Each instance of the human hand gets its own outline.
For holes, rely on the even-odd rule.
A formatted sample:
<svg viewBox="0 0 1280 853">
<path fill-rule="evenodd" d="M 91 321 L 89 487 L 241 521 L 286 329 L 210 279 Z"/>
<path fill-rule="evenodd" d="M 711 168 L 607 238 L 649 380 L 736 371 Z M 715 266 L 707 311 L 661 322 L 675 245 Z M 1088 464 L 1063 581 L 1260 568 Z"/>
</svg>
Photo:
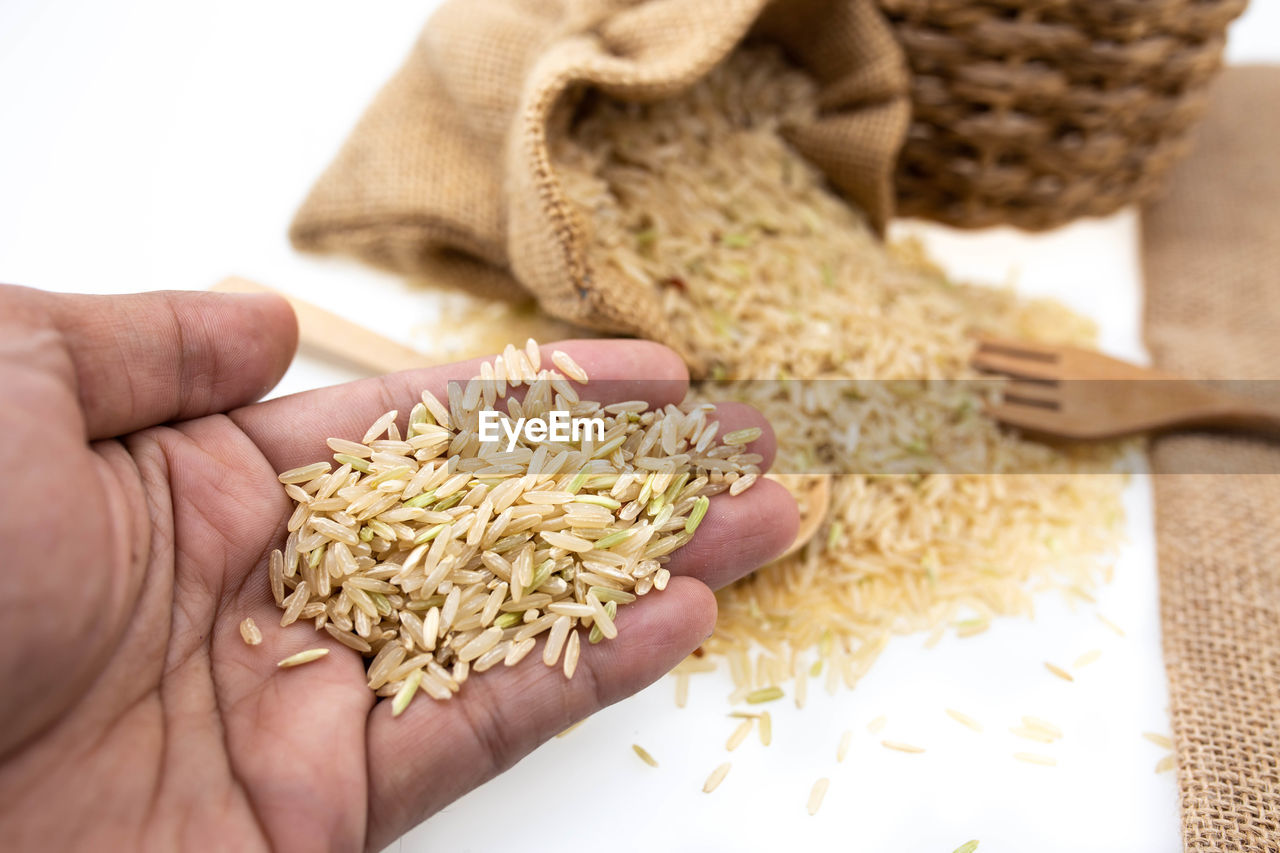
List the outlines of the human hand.
<svg viewBox="0 0 1280 853">
<path fill-rule="evenodd" d="M 738 497 L 718 495 L 693 541 L 672 557 L 670 586 L 620 610 L 618 639 L 584 648 L 572 682 L 531 655 L 522 664 L 477 675 L 449 702 L 418 699 L 398 718 L 366 688 L 361 657 L 307 624 L 281 629 L 264 568 L 269 551 L 282 545 L 291 505 L 275 478 L 275 472 L 328 457 L 327 436 L 358 437 L 376 416 L 394 407 L 406 413 L 425 386 L 443 398 L 447 379 L 472 375 L 476 363 L 406 372 L 251 405 L 282 376 L 296 345 L 296 325 L 287 304 L 273 296 L 158 293 L 121 297 L 66 296 L 0 286 L 0 457 L 9 476 L 0 528 L 4 582 L 0 597 L 0 835 L 13 847 L 376 849 L 510 765 L 559 730 L 655 681 L 704 640 L 715 622 L 714 589 L 775 557 L 792 540 L 797 522 L 794 504 L 783 489 L 765 480 Z M 643 341 L 578 341 L 558 344 L 596 379 L 621 398 L 677 403 L 688 377 L 672 351 Z M 717 414 L 728 427 L 766 426 L 753 449 L 772 461 L 773 438 L 758 412 L 726 404 Z M 322 646 L 333 650 L 324 662 L 280 672 L 275 662 L 301 649 Z M 245 646 L 237 626 L 252 615 L 265 634 L 262 646 Z"/>
</svg>

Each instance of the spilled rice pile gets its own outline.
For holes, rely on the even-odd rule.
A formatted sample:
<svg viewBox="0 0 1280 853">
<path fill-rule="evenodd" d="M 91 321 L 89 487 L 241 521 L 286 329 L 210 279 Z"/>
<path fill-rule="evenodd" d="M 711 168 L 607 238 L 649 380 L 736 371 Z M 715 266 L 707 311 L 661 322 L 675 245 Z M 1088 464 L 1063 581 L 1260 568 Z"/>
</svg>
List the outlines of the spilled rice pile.
<svg viewBox="0 0 1280 853">
<path fill-rule="evenodd" d="M 786 141 L 787 127 L 817 111 L 813 84 L 769 49 L 740 50 L 693 89 L 675 99 L 649 104 L 625 104 L 602 98 L 588 105 L 555 151 L 555 164 L 592 235 L 592 263 L 660 293 L 679 348 L 713 380 L 779 380 L 734 385 L 735 395 L 765 412 L 780 438 L 776 471 L 806 474 L 817 469 L 837 472 L 823 526 L 805 548 L 721 592 L 719 624 L 707 647 L 713 657 L 686 661 L 683 672 L 713 669 L 717 655 L 727 658 L 740 699 L 761 688 L 794 683 L 801 703 L 806 680 L 822 671 L 828 687 L 857 683 L 893 632 L 978 633 L 997 615 L 1030 613 L 1033 590 L 1054 586 L 1084 599 L 1102 576 L 1122 520 L 1120 475 L 1077 476 L 1071 472 L 1108 467 L 1119 454 L 1116 446 L 1066 451 L 1023 439 L 982 416 L 983 390 L 974 382 L 939 393 L 920 393 L 904 416 L 901 385 L 870 380 L 859 384 L 801 380 L 974 379 L 967 364 L 976 334 L 1081 343 L 1093 336 L 1092 324 L 1055 303 L 1019 299 L 1010 292 L 952 284 L 913 251 L 885 249 L 860 217 Z M 725 390 L 709 385 L 701 393 L 720 398 Z M 953 471 L 1007 473 L 997 477 Z"/>
<path fill-rule="evenodd" d="M 552 353 L 553 368 L 542 367 L 539 347 L 531 340 L 522 351 L 510 346 L 465 386 L 451 383 L 446 406 L 426 390 L 400 433 L 395 410 L 380 416 L 358 441 L 332 437 L 333 460 L 302 466 L 278 475 L 295 504 L 284 549 L 270 554 L 269 582 L 285 626 L 303 619 L 369 659 L 368 686 L 380 696 L 394 696 L 393 713 L 400 714 L 420 690 L 437 699 L 449 699 L 472 672 L 519 663 L 545 633 L 542 661 L 573 677 L 581 644 L 577 628 L 589 629 L 588 643 L 615 638 L 617 608 L 666 586 L 671 574 L 664 566 L 673 552 L 692 539 L 715 493 L 739 494 L 755 483 L 762 458 L 748 447 L 762 432 L 753 427 L 719 435 L 710 405 L 693 402 L 651 410 L 643 400 L 604 405 L 579 398 L 589 377 L 562 351 Z M 504 441 L 481 441 L 480 412 L 496 410 L 511 418 L 546 418 L 552 410 L 601 423 L 600 434 L 584 429 L 568 442 L 535 441 L 522 431 L 511 450 Z M 327 650 L 314 648 L 279 662 L 285 668 L 320 659 Z M 261 634 L 249 619 L 241 628 L 246 643 L 261 643 Z"/>
</svg>

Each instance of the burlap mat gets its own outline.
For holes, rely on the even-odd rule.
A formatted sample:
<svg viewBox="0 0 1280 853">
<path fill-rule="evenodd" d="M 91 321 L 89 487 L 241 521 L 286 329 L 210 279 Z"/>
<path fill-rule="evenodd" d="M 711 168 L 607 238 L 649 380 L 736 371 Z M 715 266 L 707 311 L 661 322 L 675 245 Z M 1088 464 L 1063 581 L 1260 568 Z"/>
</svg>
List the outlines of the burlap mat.
<svg viewBox="0 0 1280 853">
<path fill-rule="evenodd" d="M 672 342 L 656 294 L 606 269 L 594 270 L 587 249 L 590 222 L 566 199 L 548 151 L 548 139 L 567 130 L 576 99 L 589 87 L 622 99 L 646 100 L 672 96 L 696 82 L 748 36 L 776 42 L 819 81 L 822 112 L 814 124 L 794 129 L 790 141 L 828 175 L 834 186 L 880 227 L 892 213 L 892 170 L 909 119 L 908 74 L 900 48 L 871 0 L 451 0 L 435 13 L 403 67 L 379 94 L 297 214 L 289 235 L 300 249 L 348 253 L 403 274 L 457 282 L 486 295 L 516 295 L 521 284 L 554 316 L 598 329 Z"/>
<path fill-rule="evenodd" d="M 1153 456 L 1156 506 L 1161 609 L 1186 850 L 1276 851 L 1280 842 L 1280 486 L 1280 477 L 1269 475 L 1200 475 L 1168 472 L 1194 471 L 1211 457 L 1215 469 L 1276 470 L 1280 447 L 1260 440 L 1196 435 L 1160 439 Z M 1157 366 L 1192 376 L 1237 379 L 1272 379 L 1280 375 L 1280 123 L 1280 68 L 1230 68 L 1213 87 L 1210 108 L 1192 156 L 1175 170 L 1167 195 L 1143 212 L 1143 251 L 1147 289 L 1146 336 Z"/>
</svg>

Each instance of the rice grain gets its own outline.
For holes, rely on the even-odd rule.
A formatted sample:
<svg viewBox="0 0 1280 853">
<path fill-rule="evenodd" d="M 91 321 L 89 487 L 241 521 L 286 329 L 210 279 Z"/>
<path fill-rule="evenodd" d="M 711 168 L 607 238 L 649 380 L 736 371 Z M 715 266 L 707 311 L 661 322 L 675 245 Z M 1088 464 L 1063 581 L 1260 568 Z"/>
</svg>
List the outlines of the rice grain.
<svg viewBox="0 0 1280 853">
<path fill-rule="evenodd" d="M 278 662 L 278 668 L 291 668 L 299 666 L 315 661 L 328 655 L 330 649 L 324 648 L 315 648 L 299 652 Z"/>
<path fill-rule="evenodd" d="M 948 708 L 946 712 L 951 718 L 974 731 L 981 733 L 983 729 L 982 725 L 972 717 L 957 710 Z"/>
<path fill-rule="evenodd" d="M 820 808 L 829 786 L 829 778 L 824 777 L 817 780 L 812 787 L 807 804 L 807 811 L 810 816 L 816 815 Z"/>
<path fill-rule="evenodd" d="M 257 626 L 252 617 L 246 617 L 240 624 L 239 628 L 240 634 L 244 643 L 251 646 L 261 645 L 263 638 L 261 631 Z"/>
<path fill-rule="evenodd" d="M 402 686 L 395 695 L 392 705 L 392 714 L 395 718 L 405 711 L 416 694 L 422 681 L 423 673 L 422 669 L 414 669 L 405 679 Z"/>
<path fill-rule="evenodd" d="M 1050 662 L 1045 662 L 1044 665 L 1048 671 L 1059 678 L 1069 682 L 1074 682 L 1074 677 L 1067 671 L 1061 667 Z"/>
<path fill-rule="evenodd" d="M 637 756 L 645 763 L 654 768 L 659 767 L 657 760 L 644 748 L 637 744 L 632 744 L 632 749 Z"/>
<path fill-rule="evenodd" d="M 576 631 L 572 631 L 569 635 L 566 643 L 564 656 L 563 671 L 566 679 L 572 679 L 578 663 L 580 652 L 580 634 Z"/>
<path fill-rule="evenodd" d="M 742 744 L 750 734 L 753 727 L 753 719 L 748 718 L 743 720 L 729 737 L 725 745 L 726 750 L 732 752 Z"/>
<path fill-rule="evenodd" d="M 725 762 L 720 765 L 709 775 L 702 788 L 703 792 L 709 794 L 713 792 L 723 781 L 731 768 L 731 762 Z"/>
<path fill-rule="evenodd" d="M 1102 656 L 1102 651 L 1098 649 L 1094 649 L 1084 653 L 1077 658 L 1073 664 L 1073 668 L 1078 669 L 1093 663 L 1097 661 Z"/>
<path fill-rule="evenodd" d="M 784 692 L 782 688 L 777 686 L 772 686 L 749 691 L 744 697 L 746 702 L 750 704 L 759 704 L 777 700 L 783 698 Z"/>
<path fill-rule="evenodd" d="M 909 753 L 922 753 L 926 750 L 922 747 L 896 741 L 882 740 L 881 745 L 889 749 Z"/>
<path fill-rule="evenodd" d="M 846 757 L 850 748 L 853 734 L 851 730 L 846 730 L 842 735 L 836 751 L 836 759 L 838 763 L 842 763 Z"/>
<path fill-rule="evenodd" d="M 686 707 L 688 699 L 689 679 L 688 673 L 682 672 L 678 672 L 675 676 L 675 703 L 677 708 L 682 708 Z"/>
<path fill-rule="evenodd" d="M 892 633 L 952 624 L 965 637 L 987 630 L 995 616 L 1028 612 L 1031 588 L 1044 580 L 1079 597 L 1097 583 L 1122 519 L 1120 476 L 1070 477 L 1078 465 L 1115 459 L 1116 445 L 1056 449 L 1004 430 L 981 414 L 986 404 L 977 390 L 913 420 L 894 416 L 901 406 L 886 383 L 868 382 L 856 401 L 842 394 L 849 384 L 822 380 L 974 378 L 968 366 L 975 333 L 1088 344 L 1092 324 L 1058 305 L 949 281 L 913 247 L 884 248 L 861 215 L 831 189 L 827 177 L 789 143 L 791 129 L 809 126 L 823 114 L 816 83 L 775 49 L 751 46 L 736 50 L 693 87 L 676 96 L 639 104 L 597 97 L 552 144 L 551 161 L 573 207 L 592 227 L 587 260 L 597 272 L 655 296 L 669 328 L 667 336 L 701 374 L 717 379 L 783 379 L 785 383 L 747 382 L 734 396 L 764 412 L 779 438 L 777 471 L 841 470 L 829 424 L 858 424 L 847 439 L 859 470 L 892 471 L 913 477 L 831 476 L 826 536 L 719 592 L 720 618 L 705 650 L 716 659 L 808 651 L 829 631 L 842 652 L 859 658 L 835 677 L 851 684 L 876 660 L 874 652 Z M 717 469 L 752 436 L 738 431 L 715 449 L 718 421 L 704 419 L 688 441 L 692 452 L 708 460 L 711 490 L 745 489 L 755 470 L 733 475 Z M 1036 472 L 1035 478 L 956 474 L 947 437 L 958 419 L 970 427 L 986 472 Z M 660 429 L 646 431 L 643 453 L 670 449 L 672 436 Z M 802 505 L 813 483 L 828 475 L 798 475 L 787 485 Z M 724 392 L 718 385 L 693 389 L 695 395 Z M 684 524 L 695 531 L 700 508 Z"/>
</svg>

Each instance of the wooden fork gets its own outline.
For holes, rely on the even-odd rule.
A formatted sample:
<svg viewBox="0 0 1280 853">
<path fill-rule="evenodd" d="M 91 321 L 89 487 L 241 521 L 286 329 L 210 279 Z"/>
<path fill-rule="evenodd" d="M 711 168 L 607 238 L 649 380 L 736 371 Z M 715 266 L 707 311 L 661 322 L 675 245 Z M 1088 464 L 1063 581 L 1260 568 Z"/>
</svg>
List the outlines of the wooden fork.
<svg viewBox="0 0 1280 853">
<path fill-rule="evenodd" d="M 1044 435 L 1072 439 L 1106 439 L 1150 431 L 1213 428 L 1253 431 L 1280 436 L 1280 400 L 1257 401 L 1172 374 L 1134 365 L 1086 349 L 982 337 L 970 363 L 979 370 L 1007 377 L 1002 402 L 990 408 L 989 413 L 1001 423 Z"/>
</svg>

